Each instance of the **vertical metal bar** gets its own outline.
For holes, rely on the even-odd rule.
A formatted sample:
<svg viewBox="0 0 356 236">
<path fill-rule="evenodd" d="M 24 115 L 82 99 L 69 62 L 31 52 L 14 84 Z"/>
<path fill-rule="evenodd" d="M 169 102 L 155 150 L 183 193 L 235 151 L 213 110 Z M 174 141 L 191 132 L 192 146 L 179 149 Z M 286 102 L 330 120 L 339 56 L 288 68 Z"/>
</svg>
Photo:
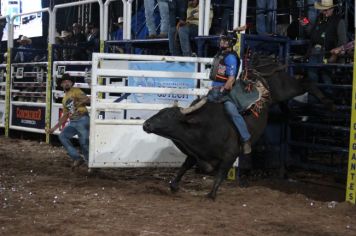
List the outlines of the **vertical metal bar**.
<svg viewBox="0 0 356 236">
<path fill-rule="evenodd" d="M 132 11 L 132 0 L 128 0 L 127 3 L 127 31 L 126 33 L 127 39 L 131 39 L 131 27 Z"/>
<path fill-rule="evenodd" d="M 52 101 L 51 103 L 52 97 L 52 61 L 53 63 L 52 55 L 53 57 L 52 48 L 52 44 L 50 43 L 48 43 L 48 59 L 47 72 L 46 91 L 46 103 L 45 122 L 45 127 L 46 129 L 50 129 L 51 127 L 51 115 L 52 105 L 51 107 Z M 49 143 L 50 141 L 50 136 L 46 131 L 46 143 Z"/>
<path fill-rule="evenodd" d="M 9 138 L 10 110 L 10 87 L 11 81 L 10 83 L 11 77 L 11 59 L 12 55 L 11 55 L 13 44 L 12 34 L 12 30 L 13 26 L 12 27 L 12 22 L 13 21 L 8 18 L 8 41 L 7 46 L 8 44 L 7 52 L 7 56 L 6 75 L 6 79 L 5 98 L 5 136 Z"/>
<path fill-rule="evenodd" d="M 240 0 L 235 0 L 234 4 L 234 8 L 233 23 L 233 27 L 234 29 L 239 26 L 240 20 L 239 22 L 240 10 Z"/>
<path fill-rule="evenodd" d="M 200 36 L 204 35 L 204 10 L 205 0 L 200 0 L 199 3 L 199 18 L 198 35 Z"/>
<path fill-rule="evenodd" d="M 210 23 L 209 25 L 210 21 L 210 10 L 211 0 L 207 0 L 205 1 L 205 5 L 204 22 L 204 35 L 209 35 Z"/>
<path fill-rule="evenodd" d="M 85 5 L 83 5 L 81 6 L 82 10 L 82 14 L 81 23 L 79 24 L 83 25 L 84 21 L 84 17 L 85 13 L 84 15 L 85 11 Z"/>
<path fill-rule="evenodd" d="M 55 42 L 54 41 L 56 29 L 53 27 L 51 27 L 53 23 L 52 22 L 54 17 L 52 16 L 54 15 L 52 10 L 50 10 L 49 13 L 49 30 L 48 50 L 47 55 L 48 55 L 47 59 L 48 63 L 47 67 L 47 71 L 46 92 L 46 103 L 45 124 L 45 128 L 49 129 L 51 125 L 51 121 L 52 101 L 52 58 L 53 54 L 52 51 L 52 47 Z M 46 143 L 50 143 L 50 136 L 46 131 Z"/>
<path fill-rule="evenodd" d="M 104 5 L 101 0 L 99 2 L 99 17 L 100 24 L 99 22 L 100 30 L 100 38 L 99 36 L 100 42 L 100 52 L 104 52 L 104 43 L 106 39 L 105 38 L 105 29 L 107 29 L 108 28 L 107 23 L 105 26 L 105 18 L 107 21 L 107 15 L 104 14 Z"/>
<path fill-rule="evenodd" d="M 96 113 L 97 89 L 97 78 L 98 80 L 97 72 L 99 60 L 98 59 L 98 55 L 100 54 L 94 53 L 92 59 L 92 69 L 91 90 L 91 100 L 90 121 L 90 126 L 95 128 L 95 121 L 97 116 Z M 91 167 L 93 163 L 94 159 L 95 143 L 95 129 L 93 128 L 91 130 L 90 128 L 89 149 L 89 164 L 88 162 L 89 167 Z"/>
<path fill-rule="evenodd" d="M 247 11 L 247 0 L 242 0 L 241 11 L 240 24 L 241 26 L 246 25 Z"/>
<path fill-rule="evenodd" d="M 89 22 L 92 22 L 92 3 L 90 3 L 89 8 L 89 20 L 88 18 Z"/>
<path fill-rule="evenodd" d="M 103 40 L 107 40 L 108 38 L 108 17 L 109 15 L 108 10 L 109 4 L 111 1 L 112 0 L 107 0 L 104 5 L 103 16 L 100 18 L 103 18 L 103 24 L 101 29 L 100 30 L 100 34 Z M 102 10 L 101 8 L 100 10 Z"/>
<path fill-rule="evenodd" d="M 123 4 L 123 21 L 124 19 L 123 28 L 123 39 L 127 39 L 127 33 L 126 35 L 127 29 L 127 2 L 126 0 L 122 0 Z"/>
<path fill-rule="evenodd" d="M 56 20 L 57 10 L 55 7 L 52 12 L 52 20 L 50 20 L 50 26 L 53 30 L 51 31 L 50 40 L 51 44 L 54 44 L 55 42 L 55 36 L 56 24 Z"/>
<path fill-rule="evenodd" d="M 78 24 L 80 22 L 81 14 L 81 9 L 79 5 L 77 8 L 78 12 L 77 20 Z"/>
</svg>

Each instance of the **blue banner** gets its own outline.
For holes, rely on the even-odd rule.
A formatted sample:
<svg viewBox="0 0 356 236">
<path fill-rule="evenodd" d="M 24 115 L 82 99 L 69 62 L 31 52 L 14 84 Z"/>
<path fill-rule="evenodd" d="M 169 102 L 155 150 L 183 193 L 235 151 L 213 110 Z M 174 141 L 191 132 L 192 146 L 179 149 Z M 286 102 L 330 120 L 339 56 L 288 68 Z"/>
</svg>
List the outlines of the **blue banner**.
<svg viewBox="0 0 356 236">
<path fill-rule="evenodd" d="M 138 77 L 129 77 L 128 82 L 128 86 L 141 87 L 147 87 L 170 88 L 178 88 L 191 89 L 196 87 L 196 81 L 193 79 L 162 78 L 158 78 L 150 77 L 146 78 Z M 142 70 L 157 71 L 158 74 L 159 71 L 182 72 L 195 72 L 195 63 L 185 63 L 163 62 L 131 62 L 129 66 L 130 70 Z M 181 104 L 188 105 L 195 99 L 195 96 L 182 94 L 133 94 L 129 97 L 133 102 L 142 103 L 171 103 L 176 100 Z"/>
</svg>

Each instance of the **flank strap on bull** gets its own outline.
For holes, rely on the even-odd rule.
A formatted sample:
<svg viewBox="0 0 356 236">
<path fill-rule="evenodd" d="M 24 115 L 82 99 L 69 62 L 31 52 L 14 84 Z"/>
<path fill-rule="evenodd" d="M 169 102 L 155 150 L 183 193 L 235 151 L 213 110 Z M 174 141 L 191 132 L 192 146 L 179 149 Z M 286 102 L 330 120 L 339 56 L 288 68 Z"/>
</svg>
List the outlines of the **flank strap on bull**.
<svg viewBox="0 0 356 236">
<path fill-rule="evenodd" d="M 259 93 L 259 98 L 256 102 L 251 105 L 249 109 L 256 118 L 258 118 L 260 113 L 262 112 L 262 110 L 266 103 L 269 103 L 271 100 L 271 98 L 267 82 L 264 83 L 264 77 L 256 74 L 255 75 L 261 78 L 255 81 L 254 85 L 256 89 Z"/>
<path fill-rule="evenodd" d="M 248 50 L 248 52 L 244 58 L 244 62 L 245 68 L 242 74 L 241 78 L 242 82 L 245 86 L 244 90 L 248 93 L 252 92 L 254 89 L 258 91 L 259 95 L 258 99 L 245 109 L 246 111 L 250 110 L 256 117 L 258 117 L 266 103 L 270 103 L 271 99 L 270 93 L 270 89 L 266 80 L 266 78 L 272 76 L 278 72 L 286 69 L 288 65 L 280 64 L 275 62 L 271 62 L 271 58 L 267 57 L 262 57 L 255 54 L 251 56 Z"/>
</svg>

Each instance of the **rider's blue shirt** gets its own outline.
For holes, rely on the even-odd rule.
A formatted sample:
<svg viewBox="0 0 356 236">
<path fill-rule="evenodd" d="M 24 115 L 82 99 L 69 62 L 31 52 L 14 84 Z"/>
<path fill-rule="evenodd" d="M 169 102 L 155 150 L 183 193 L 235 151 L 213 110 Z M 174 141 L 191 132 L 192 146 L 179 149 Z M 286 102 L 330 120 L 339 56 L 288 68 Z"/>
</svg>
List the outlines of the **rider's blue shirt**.
<svg viewBox="0 0 356 236">
<path fill-rule="evenodd" d="M 226 68 L 225 72 L 225 76 L 232 76 L 236 77 L 239 68 L 240 62 L 236 56 L 232 53 L 231 53 L 225 57 L 224 61 Z M 219 87 L 224 86 L 225 82 L 215 81 L 213 81 L 212 86 L 213 87 Z"/>
</svg>

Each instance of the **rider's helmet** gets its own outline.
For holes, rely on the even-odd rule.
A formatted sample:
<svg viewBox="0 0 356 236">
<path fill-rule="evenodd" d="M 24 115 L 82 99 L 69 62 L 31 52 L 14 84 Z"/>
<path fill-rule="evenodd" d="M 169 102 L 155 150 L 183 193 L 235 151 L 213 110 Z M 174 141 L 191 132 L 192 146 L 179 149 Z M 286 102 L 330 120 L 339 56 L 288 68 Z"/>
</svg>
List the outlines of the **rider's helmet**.
<svg viewBox="0 0 356 236">
<path fill-rule="evenodd" d="M 231 48 L 236 44 L 238 39 L 235 31 L 225 31 L 221 34 L 220 39 L 220 40 L 224 40 L 228 41 L 228 47 Z M 220 46 L 221 48 L 221 45 Z"/>
</svg>

